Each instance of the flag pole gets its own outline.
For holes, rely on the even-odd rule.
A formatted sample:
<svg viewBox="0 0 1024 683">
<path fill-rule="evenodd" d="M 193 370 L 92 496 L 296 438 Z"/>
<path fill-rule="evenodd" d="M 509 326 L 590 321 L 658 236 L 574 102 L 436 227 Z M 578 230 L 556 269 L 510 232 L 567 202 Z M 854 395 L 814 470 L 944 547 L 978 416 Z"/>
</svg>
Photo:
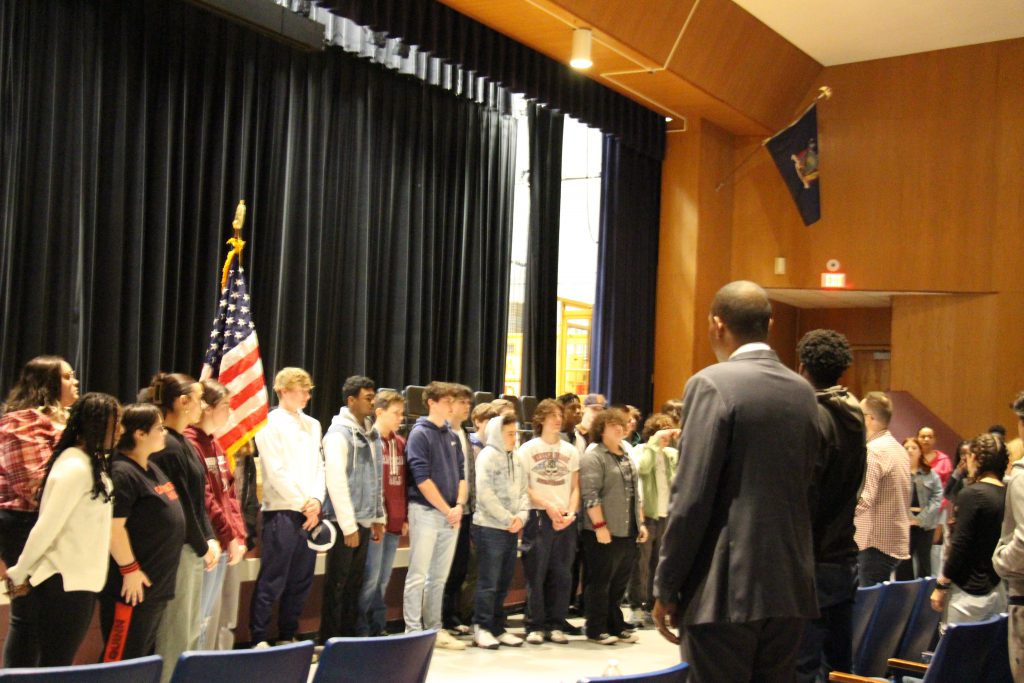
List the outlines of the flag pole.
<svg viewBox="0 0 1024 683">
<path fill-rule="evenodd" d="M 720 191 L 753 156 L 757 153 L 758 149 L 767 145 L 771 140 L 798 123 L 806 113 L 820 101 L 830 99 L 832 95 L 832 89 L 828 86 L 823 86 L 819 88 L 818 93 L 814 100 L 790 123 L 762 141 L 758 148 L 754 148 L 740 163 L 735 166 L 732 170 L 715 188 L 716 193 Z"/>
</svg>

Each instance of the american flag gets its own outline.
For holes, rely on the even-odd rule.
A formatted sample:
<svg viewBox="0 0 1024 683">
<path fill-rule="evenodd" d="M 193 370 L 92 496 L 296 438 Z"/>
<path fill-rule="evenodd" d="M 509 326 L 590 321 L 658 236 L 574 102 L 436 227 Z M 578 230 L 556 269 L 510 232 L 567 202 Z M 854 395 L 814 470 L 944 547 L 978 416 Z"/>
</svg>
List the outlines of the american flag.
<svg viewBox="0 0 1024 683">
<path fill-rule="evenodd" d="M 236 451 L 250 441 L 266 423 L 268 412 L 268 400 L 257 335 L 251 317 L 251 303 L 243 270 L 237 258 L 232 261 L 226 284 L 222 289 L 202 372 L 202 378 L 216 377 L 230 392 L 231 413 L 226 424 L 214 437 L 232 461 Z"/>
</svg>

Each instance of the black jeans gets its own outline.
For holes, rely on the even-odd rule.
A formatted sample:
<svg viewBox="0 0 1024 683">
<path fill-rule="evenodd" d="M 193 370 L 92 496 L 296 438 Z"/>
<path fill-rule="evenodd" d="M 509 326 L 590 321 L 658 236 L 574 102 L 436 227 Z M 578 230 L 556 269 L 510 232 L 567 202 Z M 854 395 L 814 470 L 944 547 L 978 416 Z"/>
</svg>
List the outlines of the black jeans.
<svg viewBox="0 0 1024 683">
<path fill-rule="evenodd" d="M 911 558 L 900 561 L 895 574 L 897 580 L 903 581 L 926 577 L 931 575 L 931 554 L 935 529 L 923 529 L 917 526 L 910 526 L 910 548 Z"/>
<path fill-rule="evenodd" d="M 9 641 L 12 635 L 19 644 L 16 658 L 20 660 L 18 666 L 43 667 L 68 666 L 72 664 L 76 653 L 88 630 L 96 602 L 96 593 L 85 591 L 65 591 L 61 574 L 55 574 L 37 586 L 32 587 L 29 595 L 14 599 L 14 603 L 32 599 L 18 608 L 29 607 L 34 613 L 34 624 L 16 623 L 12 618 L 12 631 L 8 636 Z M 21 629 L 19 633 L 14 633 L 15 628 Z"/>
<path fill-rule="evenodd" d="M 797 682 L 802 683 L 813 683 L 817 681 L 827 681 L 829 672 L 833 671 L 850 672 L 852 667 L 852 614 L 857 586 L 857 564 L 851 561 L 847 564 L 817 564 L 815 568 L 815 578 L 820 617 L 805 624 L 797 661 Z"/>
<path fill-rule="evenodd" d="M 745 623 L 712 623 L 687 626 L 681 630 L 681 657 L 691 665 L 688 683 L 750 682 L 755 683 L 791 683 L 794 679 L 794 666 L 803 628 L 804 620 L 796 618 L 772 618 Z"/>
<path fill-rule="evenodd" d="M 275 603 L 280 600 L 278 615 L 278 640 L 288 640 L 294 637 L 297 630 L 300 616 L 312 586 L 316 559 L 316 552 L 307 546 L 308 534 L 301 528 L 306 516 L 296 511 L 264 511 L 263 516 L 260 567 L 253 593 L 250 612 L 250 630 L 252 643 L 267 640 L 269 624 Z"/>
<path fill-rule="evenodd" d="M 39 611 L 35 591 L 31 591 L 27 596 L 13 600 L 10 606 L 10 625 L 3 652 L 3 664 L 5 668 L 36 666 L 39 658 L 38 645 L 35 636 Z M 17 563 L 31 530 L 38 517 L 38 513 L 4 510 L 0 510 L 0 557 L 9 568 Z"/>
<path fill-rule="evenodd" d="M 148 656 L 154 653 L 157 628 L 167 605 L 168 600 L 145 600 L 134 607 L 104 593 L 100 597 L 100 625 L 104 643 L 103 662 L 121 661 Z"/>
<path fill-rule="evenodd" d="M 321 620 L 319 633 L 320 641 L 324 642 L 333 637 L 355 637 L 357 633 L 359 595 L 362 587 L 371 529 L 359 526 L 357 531 L 360 543 L 354 548 L 346 546 L 341 531 L 335 543 L 327 552 L 322 601 Z"/>
<path fill-rule="evenodd" d="M 637 548 L 635 540 L 631 537 L 613 537 L 610 544 L 602 544 L 598 542 L 594 531 L 583 530 L 582 538 L 587 570 L 585 577 L 584 595 L 587 637 L 596 637 L 603 633 L 617 635 L 627 629 L 620 605 L 628 584 Z"/>
<path fill-rule="evenodd" d="M 572 567 L 577 545 L 577 527 L 575 523 L 559 531 L 555 531 L 546 512 L 542 510 L 531 510 L 523 535 L 524 552 L 522 558 L 527 590 L 526 623 L 528 632 L 560 630 L 567 615 L 571 595 Z"/>
<path fill-rule="evenodd" d="M 869 587 L 889 580 L 892 573 L 899 561 L 897 558 L 887 555 L 876 548 L 871 547 L 858 553 L 858 582 L 860 587 Z"/>
</svg>

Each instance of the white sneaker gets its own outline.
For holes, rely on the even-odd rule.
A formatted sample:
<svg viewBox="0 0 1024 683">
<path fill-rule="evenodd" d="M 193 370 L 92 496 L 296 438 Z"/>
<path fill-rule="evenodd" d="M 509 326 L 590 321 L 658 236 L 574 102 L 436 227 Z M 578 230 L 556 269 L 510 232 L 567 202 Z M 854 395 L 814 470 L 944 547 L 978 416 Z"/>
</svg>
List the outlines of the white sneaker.
<svg viewBox="0 0 1024 683">
<path fill-rule="evenodd" d="M 472 641 L 474 646 L 484 649 L 495 650 L 499 648 L 500 642 L 490 632 L 485 629 L 477 628 Z"/>
<path fill-rule="evenodd" d="M 526 638 L 526 642 L 532 644 L 542 644 L 544 641 L 544 635 L 542 631 L 531 631 Z"/>
<path fill-rule="evenodd" d="M 499 635 L 497 639 L 500 644 L 511 647 L 519 647 L 524 643 L 523 639 L 507 631 Z"/>
<path fill-rule="evenodd" d="M 636 633 L 629 631 L 624 631 L 617 635 L 619 642 L 628 643 L 635 643 L 639 641 L 639 637 Z"/>
<path fill-rule="evenodd" d="M 252 649 L 268 649 L 271 647 L 269 641 L 261 641 L 254 645 Z"/>
<path fill-rule="evenodd" d="M 548 634 L 547 639 L 551 642 L 558 644 L 565 644 L 569 643 L 569 639 L 563 631 L 555 629 L 557 630 L 553 630 Z"/>
<path fill-rule="evenodd" d="M 630 614 L 628 621 L 632 624 L 636 625 L 638 628 L 643 626 L 644 622 L 644 613 L 642 609 L 631 609 Z"/>
<path fill-rule="evenodd" d="M 594 637 L 588 636 L 586 640 L 603 645 L 615 645 L 619 640 L 616 636 L 606 633 L 602 633 Z"/>
<path fill-rule="evenodd" d="M 452 636 L 446 631 L 442 629 L 436 633 L 435 648 L 454 650 L 466 650 L 466 645 Z"/>
</svg>

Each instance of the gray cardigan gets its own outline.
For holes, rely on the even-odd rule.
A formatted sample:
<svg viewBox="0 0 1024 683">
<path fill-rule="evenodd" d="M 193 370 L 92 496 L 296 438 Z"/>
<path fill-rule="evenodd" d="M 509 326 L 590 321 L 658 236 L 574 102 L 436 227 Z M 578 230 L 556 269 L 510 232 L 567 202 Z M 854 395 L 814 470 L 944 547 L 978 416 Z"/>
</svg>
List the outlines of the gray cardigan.
<svg viewBox="0 0 1024 683">
<path fill-rule="evenodd" d="M 627 506 L 627 496 L 623 472 L 628 469 L 633 488 L 633 501 L 638 528 L 644 518 L 641 506 L 638 475 L 630 457 L 626 454 L 620 458 L 612 454 L 602 443 L 598 444 L 583 456 L 580 463 L 580 489 L 584 513 L 587 508 L 601 505 L 608 529 L 613 537 L 629 537 L 629 512 Z M 593 526 L 588 514 L 583 514 L 584 529 L 593 531 Z"/>
</svg>

